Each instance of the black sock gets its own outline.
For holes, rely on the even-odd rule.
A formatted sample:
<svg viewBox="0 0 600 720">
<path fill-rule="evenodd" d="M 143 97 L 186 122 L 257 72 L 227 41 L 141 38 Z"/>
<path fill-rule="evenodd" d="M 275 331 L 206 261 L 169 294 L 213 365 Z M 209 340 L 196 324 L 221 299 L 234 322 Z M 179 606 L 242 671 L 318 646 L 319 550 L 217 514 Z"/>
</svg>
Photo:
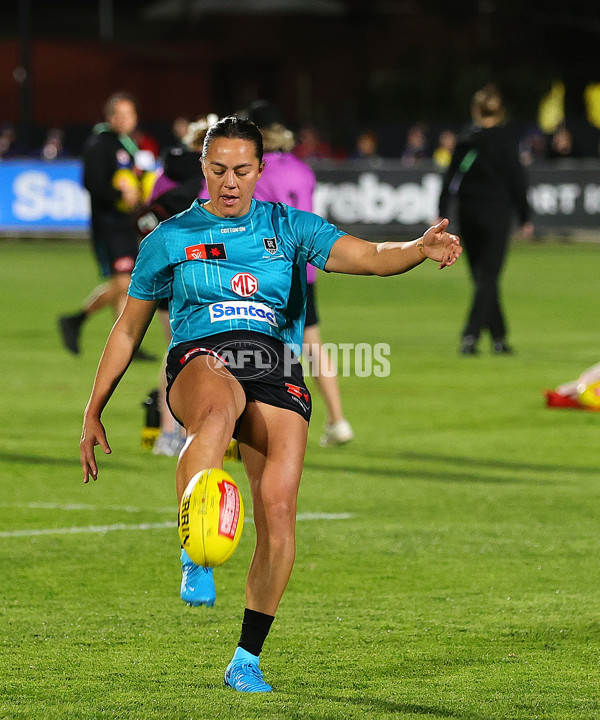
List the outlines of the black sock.
<svg viewBox="0 0 600 720">
<path fill-rule="evenodd" d="M 237 645 L 255 656 L 259 656 L 274 619 L 274 616 L 269 615 L 246 608 L 244 614 L 240 639 Z"/>
</svg>

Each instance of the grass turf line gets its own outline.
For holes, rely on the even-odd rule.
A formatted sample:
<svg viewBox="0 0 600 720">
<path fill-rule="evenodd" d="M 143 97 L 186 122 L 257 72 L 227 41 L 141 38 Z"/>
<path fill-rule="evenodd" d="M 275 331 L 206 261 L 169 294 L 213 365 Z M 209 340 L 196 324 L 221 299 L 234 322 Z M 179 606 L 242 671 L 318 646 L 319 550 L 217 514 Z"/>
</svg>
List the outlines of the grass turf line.
<svg viewBox="0 0 600 720">
<path fill-rule="evenodd" d="M 298 524 L 298 560 L 261 663 L 276 692 L 267 697 L 238 696 L 222 687 L 222 675 L 239 635 L 245 575 L 252 550 L 254 528 L 248 524 L 236 554 L 216 575 L 218 601 L 213 611 L 187 609 L 178 598 L 179 568 L 176 529 L 0 539 L 0 719 L 43 717 L 49 720 L 256 718 L 459 718 L 467 720 L 600 718 L 598 657 L 600 608 L 594 570 L 599 549 L 597 439 L 600 414 L 544 408 L 542 390 L 573 378 L 597 360 L 597 245 L 517 244 L 511 252 L 503 286 L 515 357 L 491 357 L 484 342 L 480 358 L 459 358 L 456 347 L 470 293 L 465 264 L 439 273 L 432 262 L 403 277 L 384 279 L 320 275 L 318 289 L 324 341 L 391 344 L 389 378 L 340 377 L 346 411 L 357 439 L 343 449 L 317 447 L 325 412 L 315 392 L 315 405 L 298 512 L 352 513 L 351 519 Z M 83 410 L 111 320 L 108 313 L 94 317 L 84 329 L 82 358 L 73 358 L 61 348 L 55 325 L 57 314 L 73 310 L 98 279 L 86 245 L 75 243 L 0 243 L 0 330 L 3 340 L 0 452 L 1 530 L 97 525 L 160 523 L 174 518 L 174 460 L 151 455 L 140 447 L 141 403 L 158 378 L 158 364 L 133 363 L 104 415 L 114 455 L 100 458 L 100 479 L 86 487 L 81 481 L 77 448 Z M 153 321 L 144 347 L 160 356 L 164 349 L 160 327 Z M 228 464 L 246 499 L 250 493 L 240 465 Z"/>
</svg>

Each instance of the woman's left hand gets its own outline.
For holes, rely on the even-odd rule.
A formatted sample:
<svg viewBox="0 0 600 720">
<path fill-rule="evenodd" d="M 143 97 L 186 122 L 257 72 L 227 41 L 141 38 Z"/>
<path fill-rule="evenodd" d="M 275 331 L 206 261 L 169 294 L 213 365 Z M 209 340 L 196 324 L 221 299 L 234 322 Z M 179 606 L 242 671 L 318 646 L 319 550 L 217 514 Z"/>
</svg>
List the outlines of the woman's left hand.
<svg viewBox="0 0 600 720">
<path fill-rule="evenodd" d="M 423 235 L 423 251 L 427 257 L 439 263 L 439 269 L 450 266 L 456 262 L 462 252 L 462 248 L 458 236 L 445 232 L 450 221 L 445 218 L 440 220 L 437 224 L 429 228 Z"/>
</svg>

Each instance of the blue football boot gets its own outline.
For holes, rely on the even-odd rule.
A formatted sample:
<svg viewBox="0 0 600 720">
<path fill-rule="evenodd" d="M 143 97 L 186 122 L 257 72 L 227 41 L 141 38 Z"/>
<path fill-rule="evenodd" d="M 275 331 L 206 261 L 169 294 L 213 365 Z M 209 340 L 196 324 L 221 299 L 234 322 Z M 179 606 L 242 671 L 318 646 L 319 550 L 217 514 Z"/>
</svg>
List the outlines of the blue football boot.
<svg viewBox="0 0 600 720">
<path fill-rule="evenodd" d="M 259 657 L 252 654 L 238 646 L 234 655 L 225 672 L 225 685 L 241 692 L 250 692 L 255 693 L 272 691 L 272 687 L 265 682 L 261 671 L 259 668 Z"/>
<path fill-rule="evenodd" d="M 212 569 L 197 565 L 192 561 L 186 551 L 181 549 L 182 577 L 180 595 L 182 600 L 189 605 L 194 607 L 204 605 L 208 607 L 214 606 L 216 599 L 216 594 Z"/>
</svg>

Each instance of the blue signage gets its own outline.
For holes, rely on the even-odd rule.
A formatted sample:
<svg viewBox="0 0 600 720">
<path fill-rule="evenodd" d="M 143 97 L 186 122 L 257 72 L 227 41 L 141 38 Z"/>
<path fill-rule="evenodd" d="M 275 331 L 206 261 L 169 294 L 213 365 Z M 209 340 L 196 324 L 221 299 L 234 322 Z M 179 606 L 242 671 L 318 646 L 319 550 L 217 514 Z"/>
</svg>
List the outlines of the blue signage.
<svg viewBox="0 0 600 720">
<path fill-rule="evenodd" d="M 317 184 L 314 200 L 316 212 L 345 230 L 366 238 L 414 235 L 433 221 L 437 213 L 437 200 L 442 182 L 440 172 L 431 164 L 415 169 L 404 169 L 398 162 L 388 161 L 376 169 L 367 169 L 352 162 L 334 164 L 324 161 L 315 165 Z M 23 159 L 0 161 L 0 233 L 59 233 L 88 234 L 90 215 L 89 195 L 82 185 L 82 163 L 78 159 L 49 162 Z M 529 196 L 536 230 L 584 228 L 598 230 L 600 226 L 600 163 L 592 160 L 566 163 L 541 163 L 528 168 L 529 181 Z"/>
<path fill-rule="evenodd" d="M 90 210 L 89 195 L 82 185 L 82 163 L 78 160 L 68 160 L 52 163 L 28 160 L 8 160 L 0 162 L 0 232 L 52 231 L 87 231 L 89 226 Z"/>
</svg>

